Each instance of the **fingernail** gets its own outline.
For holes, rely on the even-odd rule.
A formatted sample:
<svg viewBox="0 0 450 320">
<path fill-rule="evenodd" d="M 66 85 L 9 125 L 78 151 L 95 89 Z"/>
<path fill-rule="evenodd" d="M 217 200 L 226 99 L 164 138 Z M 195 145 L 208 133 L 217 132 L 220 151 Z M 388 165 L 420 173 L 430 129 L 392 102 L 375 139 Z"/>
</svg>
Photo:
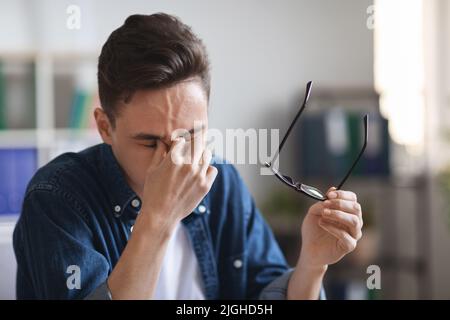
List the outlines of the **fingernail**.
<svg viewBox="0 0 450 320">
<path fill-rule="evenodd" d="M 328 198 L 332 198 L 332 199 L 337 197 L 337 193 L 335 192 L 332 192 L 328 193 Z"/>
<path fill-rule="evenodd" d="M 331 214 L 331 210 L 329 209 L 324 209 L 324 214 L 326 215 L 330 215 Z"/>
<path fill-rule="evenodd" d="M 325 207 L 326 206 L 330 206 L 331 205 L 331 201 L 327 200 L 324 202 Z"/>
</svg>

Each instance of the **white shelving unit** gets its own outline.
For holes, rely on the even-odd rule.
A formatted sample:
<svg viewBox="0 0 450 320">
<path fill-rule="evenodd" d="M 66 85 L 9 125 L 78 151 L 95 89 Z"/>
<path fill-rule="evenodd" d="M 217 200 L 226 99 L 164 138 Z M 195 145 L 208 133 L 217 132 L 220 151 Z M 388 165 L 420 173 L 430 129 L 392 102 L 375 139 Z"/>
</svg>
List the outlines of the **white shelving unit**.
<svg viewBox="0 0 450 320">
<path fill-rule="evenodd" d="M 69 127 L 68 120 L 70 113 L 70 102 L 72 97 L 66 95 L 72 93 L 75 87 L 59 91 L 61 86 L 60 79 L 73 79 L 72 84 L 76 85 L 77 72 L 81 69 L 90 77 L 95 80 L 97 55 L 90 53 L 70 53 L 58 52 L 50 53 L 28 52 L 12 52 L 8 53 L 0 53 L 0 57 L 6 81 L 13 79 L 20 84 L 20 78 L 24 77 L 23 66 L 33 73 L 31 79 L 34 86 L 33 102 L 21 104 L 26 110 L 22 116 L 17 115 L 18 111 L 22 112 L 25 110 L 8 110 L 8 108 L 17 108 L 17 104 L 4 106 L 8 113 L 14 115 L 15 123 L 9 123 L 6 118 L 6 128 L 0 130 L 0 149 L 19 148 L 35 148 L 37 152 L 37 168 L 41 167 L 57 156 L 65 152 L 72 151 L 76 152 L 90 146 L 102 142 L 96 128 L 91 127 L 75 129 Z M 0 299 L 15 299 L 15 277 L 16 267 L 12 241 L 13 230 L 19 216 L 18 212 L 13 214 L 0 214 L 0 267 L 5 276 L 0 277 Z M 18 87 L 10 94 L 15 94 L 23 103 L 28 84 L 22 88 Z M 61 104 L 54 98 L 65 94 L 65 103 Z M 91 80 L 92 84 L 91 90 L 96 93 L 96 86 L 95 81 Z M 26 115 L 31 117 L 25 121 L 21 117 Z M 88 117 L 94 117 L 90 113 Z"/>
<path fill-rule="evenodd" d="M 62 52 L 48 53 L 21 52 L 15 53 L 0 54 L 0 60 L 7 70 L 9 64 L 34 64 L 35 104 L 28 106 L 35 115 L 34 126 L 22 128 L 8 128 L 0 130 L 0 148 L 19 147 L 31 147 L 36 149 L 38 153 L 38 162 L 37 167 L 41 167 L 54 157 L 66 151 L 79 151 L 91 145 L 101 142 L 100 138 L 95 128 L 72 128 L 61 126 L 57 118 L 57 108 L 63 108 L 68 112 L 71 106 L 59 106 L 55 100 L 55 86 L 58 75 L 73 77 L 75 83 L 80 65 L 85 72 L 90 73 L 91 78 L 95 79 L 96 71 L 95 67 L 97 56 L 92 53 L 66 53 Z M 92 81 L 92 91 L 96 90 L 95 81 Z M 69 119 L 69 113 L 64 115 Z M 6 72 L 15 72 L 12 69 Z M 91 67 L 90 71 L 86 66 Z M 71 97 L 67 97 L 70 101 Z"/>
</svg>

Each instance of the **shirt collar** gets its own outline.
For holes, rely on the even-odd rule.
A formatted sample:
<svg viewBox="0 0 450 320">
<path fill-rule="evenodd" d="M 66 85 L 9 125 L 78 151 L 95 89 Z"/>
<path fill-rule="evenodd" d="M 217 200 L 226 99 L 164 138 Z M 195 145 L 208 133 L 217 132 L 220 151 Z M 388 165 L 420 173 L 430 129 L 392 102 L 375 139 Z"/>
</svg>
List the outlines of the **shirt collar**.
<svg viewBox="0 0 450 320">
<path fill-rule="evenodd" d="M 103 173 L 104 178 L 110 191 L 112 196 L 111 203 L 111 212 L 117 217 L 122 216 L 126 209 L 129 207 L 137 213 L 140 209 L 140 205 L 141 201 L 137 195 L 127 183 L 123 172 L 113 153 L 111 146 L 104 143 L 101 146 L 101 158 L 100 167 Z"/>
</svg>

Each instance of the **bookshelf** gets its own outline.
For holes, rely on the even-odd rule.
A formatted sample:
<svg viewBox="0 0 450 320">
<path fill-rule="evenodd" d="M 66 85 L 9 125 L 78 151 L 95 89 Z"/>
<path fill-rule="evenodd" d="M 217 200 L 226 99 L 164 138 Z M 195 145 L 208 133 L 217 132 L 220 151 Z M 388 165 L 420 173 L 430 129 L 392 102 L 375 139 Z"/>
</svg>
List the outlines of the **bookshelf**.
<svg viewBox="0 0 450 320">
<path fill-rule="evenodd" d="M 2 52 L 0 56 L 0 160 L 1 153 L 16 150 L 35 150 L 36 155 L 34 171 L 62 153 L 69 151 L 78 151 L 101 141 L 96 129 L 92 114 L 93 109 L 98 105 L 96 82 L 96 72 L 97 54 L 88 52 Z M 2 211 L 0 206 L 0 222 L 11 222 L 17 219 L 19 212 L 11 212 L 7 209 Z M 12 185 L 20 185 L 19 190 L 23 191 L 27 181 L 13 181 Z M 6 159 L 16 159 L 9 155 Z M 19 168 L 14 167 L 18 172 Z"/>
<path fill-rule="evenodd" d="M 0 227 L 0 266 L 6 276 L 0 278 L 0 299 L 14 299 L 16 266 L 12 242 L 13 229 L 19 216 L 26 185 L 36 170 L 60 154 L 70 151 L 78 151 L 101 141 L 96 129 L 92 114 L 93 109 L 98 103 L 96 96 L 96 72 L 97 54 L 88 52 L 0 52 L 0 59 Z"/>
</svg>

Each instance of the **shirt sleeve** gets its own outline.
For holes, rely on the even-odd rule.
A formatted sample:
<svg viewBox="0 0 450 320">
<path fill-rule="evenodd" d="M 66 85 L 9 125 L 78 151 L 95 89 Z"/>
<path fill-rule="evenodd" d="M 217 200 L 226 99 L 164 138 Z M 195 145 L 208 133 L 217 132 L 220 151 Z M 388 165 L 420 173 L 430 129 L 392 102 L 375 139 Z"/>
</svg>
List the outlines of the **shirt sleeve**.
<svg viewBox="0 0 450 320">
<path fill-rule="evenodd" d="M 105 281 L 99 286 L 85 298 L 85 300 L 112 300 L 112 296 L 111 292 L 107 283 L 107 281 Z"/>
<path fill-rule="evenodd" d="M 287 290 L 289 281 L 293 271 L 293 268 L 273 281 L 267 286 L 263 290 L 260 295 L 259 299 L 264 300 L 287 300 Z M 322 285 L 319 295 L 318 300 L 326 300 L 325 290 Z"/>
<path fill-rule="evenodd" d="M 110 268 L 106 258 L 93 247 L 93 236 L 83 216 L 83 208 L 74 197 L 52 185 L 46 185 L 27 193 L 22 209 L 21 215 L 14 232 L 13 243 L 17 261 L 17 272 L 16 293 L 18 299 L 83 299 L 95 293 L 107 292 L 101 288 L 107 288 L 106 283 Z"/>
<path fill-rule="evenodd" d="M 253 299 L 260 299 L 283 300 L 287 298 L 287 289 L 292 270 L 288 265 L 271 229 L 256 206 L 254 200 L 239 174 L 236 172 L 239 188 L 239 194 L 243 203 L 244 210 L 246 213 L 246 223 L 248 262 L 248 298 Z M 325 293 L 323 287 L 318 298 L 325 299 Z"/>
</svg>

